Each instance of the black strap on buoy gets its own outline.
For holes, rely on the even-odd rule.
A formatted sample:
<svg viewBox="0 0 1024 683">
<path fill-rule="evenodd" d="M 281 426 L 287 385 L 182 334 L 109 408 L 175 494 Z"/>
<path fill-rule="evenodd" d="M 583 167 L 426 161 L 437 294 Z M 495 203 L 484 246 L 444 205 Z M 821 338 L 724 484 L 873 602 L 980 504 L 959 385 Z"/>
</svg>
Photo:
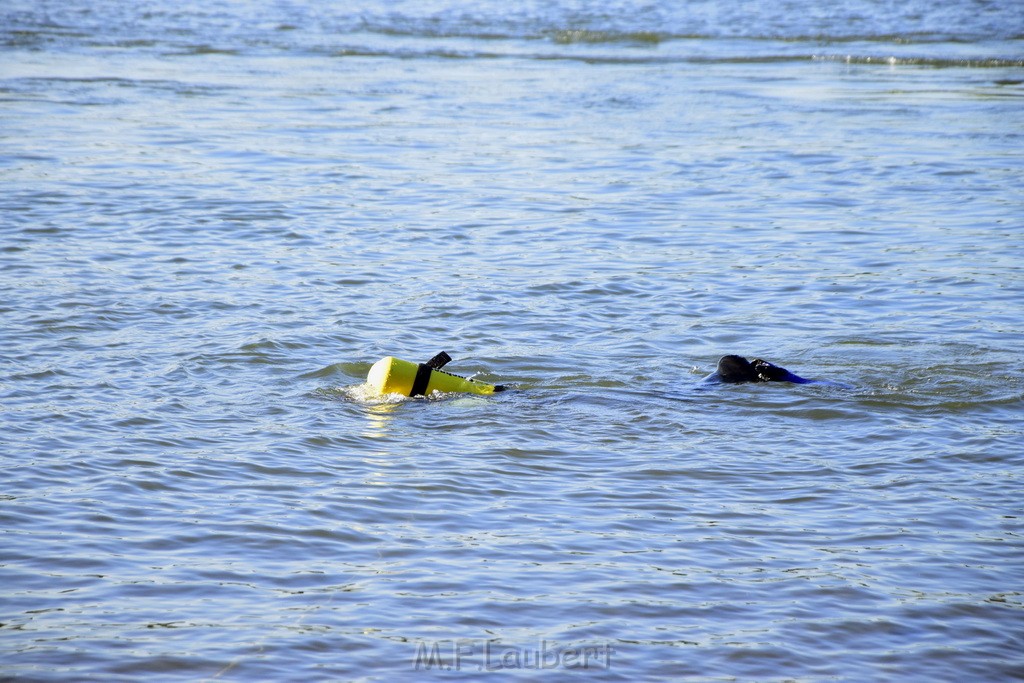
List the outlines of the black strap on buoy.
<svg viewBox="0 0 1024 683">
<path fill-rule="evenodd" d="M 418 367 L 409 395 L 411 397 L 425 395 L 427 387 L 434 369 L 428 363 L 420 363 Z"/>
<path fill-rule="evenodd" d="M 410 392 L 410 397 L 425 395 L 431 376 L 432 371 L 441 368 L 453 359 L 444 351 L 442 351 L 426 362 L 419 364 L 417 370 Z"/>
</svg>

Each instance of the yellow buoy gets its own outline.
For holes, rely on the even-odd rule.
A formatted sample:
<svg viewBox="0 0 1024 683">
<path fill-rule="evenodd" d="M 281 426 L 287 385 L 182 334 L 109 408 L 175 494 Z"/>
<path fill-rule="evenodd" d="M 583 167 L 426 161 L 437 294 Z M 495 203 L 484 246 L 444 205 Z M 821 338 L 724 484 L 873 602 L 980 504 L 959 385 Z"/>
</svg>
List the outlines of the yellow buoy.
<svg viewBox="0 0 1024 683">
<path fill-rule="evenodd" d="M 503 390 L 503 386 L 489 384 L 444 372 L 439 368 L 452 359 L 443 351 L 426 363 L 415 363 L 388 356 L 374 363 L 368 372 L 366 385 L 373 394 L 397 394 L 408 396 L 428 395 L 436 391 L 446 393 L 466 393 L 488 395 Z"/>
</svg>

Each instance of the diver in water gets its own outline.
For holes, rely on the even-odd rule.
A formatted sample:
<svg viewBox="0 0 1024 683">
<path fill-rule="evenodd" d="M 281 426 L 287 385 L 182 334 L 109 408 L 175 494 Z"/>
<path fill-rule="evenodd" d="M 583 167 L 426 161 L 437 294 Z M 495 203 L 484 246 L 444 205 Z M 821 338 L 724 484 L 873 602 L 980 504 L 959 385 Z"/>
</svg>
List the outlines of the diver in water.
<svg viewBox="0 0 1024 683">
<path fill-rule="evenodd" d="M 761 359 L 750 361 L 740 355 L 726 355 L 719 360 L 716 371 L 707 377 L 704 381 L 726 383 L 767 382 L 787 382 L 801 384 L 815 383 L 815 380 L 806 379 L 798 376 L 784 368 Z"/>
</svg>

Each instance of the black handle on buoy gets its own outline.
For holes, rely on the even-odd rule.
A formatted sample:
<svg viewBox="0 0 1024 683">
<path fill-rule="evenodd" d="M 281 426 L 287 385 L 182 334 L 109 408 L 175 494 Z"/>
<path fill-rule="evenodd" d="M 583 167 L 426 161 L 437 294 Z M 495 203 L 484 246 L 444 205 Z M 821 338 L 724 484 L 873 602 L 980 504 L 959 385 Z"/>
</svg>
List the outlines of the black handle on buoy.
<svg viewBox="0 0 1024 683">
<path fill-rule="evenodd" d="M 433 369 L 440 369 L 453 359 L 444 351 L 442 351 L 423 364 Z"/>
</svg>

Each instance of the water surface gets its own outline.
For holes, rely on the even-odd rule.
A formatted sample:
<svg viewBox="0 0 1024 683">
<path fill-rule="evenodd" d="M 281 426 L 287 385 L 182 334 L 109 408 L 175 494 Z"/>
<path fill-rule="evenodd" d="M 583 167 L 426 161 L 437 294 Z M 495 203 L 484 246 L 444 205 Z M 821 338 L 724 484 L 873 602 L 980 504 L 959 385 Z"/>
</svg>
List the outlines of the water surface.
<svg viewBox="0 0 1024 683">
<path fill-rule="evenodd" d="M 1024 128 L 1024 20 L 1016 3 L 784 3 L 362 3 L 354 9 L 285 2 L 132 3 L 15 1 L 0 11 L 0 216 L 2 505 L 0 671 L 16 680 L 405 680 L 505 676 L 623 680 L 1004 680 L 1024 677 L 1020 412 L 1024 405 L 1021 153 Z M 514 386 L 500 396 L 370 401 L 357 389 L 371 364 L 384 354 L 424 361 L 442 348 L 454 355 L 453 371 Z M 803 375 L 848 385 L 700 386 L 722 353 L 764 357 Z M 582 670 L 570 649 L 606 648 Z M 527 669 L 531 656 L 548 652 L 549 671 Z M 418 670 L 434 647 L 444 660 Z"/>
</svg>

